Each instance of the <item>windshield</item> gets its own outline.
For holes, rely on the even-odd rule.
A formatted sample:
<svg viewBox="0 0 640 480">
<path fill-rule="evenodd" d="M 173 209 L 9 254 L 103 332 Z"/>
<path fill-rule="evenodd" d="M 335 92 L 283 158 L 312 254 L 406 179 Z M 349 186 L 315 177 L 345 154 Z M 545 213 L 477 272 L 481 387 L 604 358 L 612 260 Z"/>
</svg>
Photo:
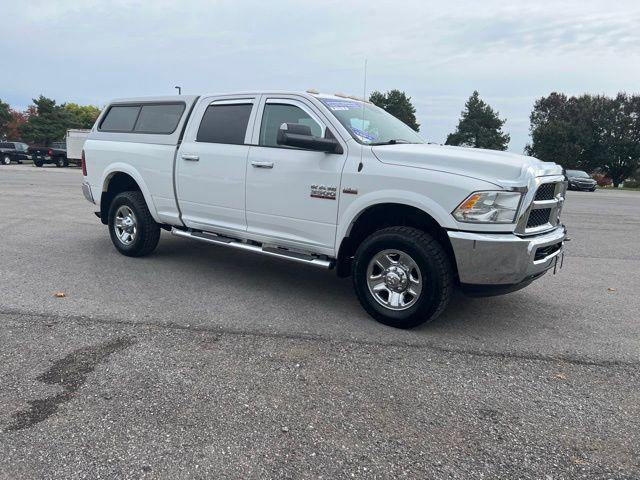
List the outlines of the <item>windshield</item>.
<svg viewBox="0 0 640 480">
<path fill-rule="evenodd" d="M 583 171 L 573 170 L 567 170 L 566 172 L 567 176 L 573 177 L 584 178 L 590 178 L 590 177 L 587 173 Z"/>
<path fill-rule="evenodd" d="M 403 143 L 425 143 L 418 134 L 408 126 L 390 114 L 372 104 L 349 99 L 318 98 L 331 112 L 349 132 L 354 139 L 361 144 L 372 145 Z"/>
</svg>

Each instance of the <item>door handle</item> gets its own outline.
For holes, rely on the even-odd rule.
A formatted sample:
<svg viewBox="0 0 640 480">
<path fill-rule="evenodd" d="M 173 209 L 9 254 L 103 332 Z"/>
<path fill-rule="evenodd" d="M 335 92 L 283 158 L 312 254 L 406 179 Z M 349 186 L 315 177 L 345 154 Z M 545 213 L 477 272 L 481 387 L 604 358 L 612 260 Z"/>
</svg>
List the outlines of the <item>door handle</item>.
<svg viewBox="0 0 640 480">
<path fill-rule="evenodd" d="M 251 164 L 253 167 L 258 168 L 272 169 L 274 165 L 274 163 L 273 162 L 263 161 L 252 161 Z"/>
<path fill-rule="evenodd" d="M 183 160 L 190 161 L 199 161 L 199 157 L 198 155 L 194 155 L 184 154 L 180 156 Z"/>
</svg>

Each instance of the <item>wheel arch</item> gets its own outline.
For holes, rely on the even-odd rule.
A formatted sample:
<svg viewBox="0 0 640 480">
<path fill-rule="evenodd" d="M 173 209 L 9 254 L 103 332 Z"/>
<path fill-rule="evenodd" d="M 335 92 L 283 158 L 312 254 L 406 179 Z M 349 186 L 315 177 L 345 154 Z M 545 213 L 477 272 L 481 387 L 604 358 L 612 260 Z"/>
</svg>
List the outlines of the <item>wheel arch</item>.
<svg viewBox="0 0 640 480">
<path fill-rule="evenodd" d="M 159 223 L 156 209 L 149 191 L 138 172 L 129 168 L 125 165 L 120 166 L 114 166 L 106 172 L 103 177 L 101 194 L 100 199 L 100 217 L 103 224 L 108 224 L 108 213 L 111 202 L 116 195 L 125 191 L 140 191 L 143 195 L 150 212 L 155 221 Z"/>
<path fill-rule="evenodd" d="M 393 226 L 407 226 L 417 228 L 430 234 L 441 244 L 448 256 L 453 270 L 457 278 L 457 268 L 453 249 L 446 231 L 432 215 L 419 207 L 404 203 L 392 202 L 385 202 L 371 205 L 360 211 L 349 224 L 339 246 L 337 258 L 336 269 L 338 276 L 345 277 L 350 275 L 352 258 L 361 242 L 368 236 L 378 230 Z"/>
</svg>

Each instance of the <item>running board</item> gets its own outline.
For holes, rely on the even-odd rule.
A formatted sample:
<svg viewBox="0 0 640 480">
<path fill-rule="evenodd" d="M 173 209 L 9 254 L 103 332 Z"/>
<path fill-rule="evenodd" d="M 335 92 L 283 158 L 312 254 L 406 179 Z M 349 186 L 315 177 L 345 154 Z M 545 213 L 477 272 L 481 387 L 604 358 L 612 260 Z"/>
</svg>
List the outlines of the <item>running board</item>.
<svg viewBox="0 0 640 480">
<path fill-rule="evenodd" d="M 212 244 L 253 252 L 315 266 L 327 269 L 332 268 L 333 262 L 310 255 L 293 252 L 275 247 L 265 247 L 242 242 L 238 240 L 214 234 L 210 234 L 198 231 L 183 230 L 173 227 L 170 232 L 175 236 L 193 239 Z"/>
</svg>

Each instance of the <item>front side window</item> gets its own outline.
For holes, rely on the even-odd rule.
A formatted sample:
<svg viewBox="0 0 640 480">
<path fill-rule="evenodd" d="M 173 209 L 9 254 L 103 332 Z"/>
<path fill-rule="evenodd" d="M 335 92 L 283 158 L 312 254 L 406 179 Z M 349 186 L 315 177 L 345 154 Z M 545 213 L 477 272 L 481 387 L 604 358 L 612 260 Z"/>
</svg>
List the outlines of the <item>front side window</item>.
<svg viewBox="0 0 640 480">
<path fill-rule="evenodd" d="M 411 128 L 384 110 L 372 104 L 350 99 L 326 98 L 318 98 L 348 131 L 357 142 L 368 145 L 376 145 L 400 143 L 424 143 L 420 136 Z"/>
<path fill-rule="evenodd" d="M 252 103 L 244 104 L 215 104 L 211 105 L 207 108 L 200 124 L 196 139 L 197 142 L 232 144 L 242 145 L 244 142 L 249 118 L 253 107 Z"/>
<path fill-rule="evenodd" d="M 169 134 L 174 132 L 181 118 L 185 108 L 183 103 L 177 104 L 169 104 L 143 105 L 136 123 L 134 131 L 138 133 L 165 134 Z"/>
<path fill-rule="evenodd" d="M 100 130 L 104 131 L 123 132 L 128 132 L 132 131 L 139 113 L 141 106 L 137 105 L 123 105 L 119 106 L 112 106 L 107 113 L 100 126 Z"/>
<path fill-rule="evenodd" d="M 261 125 L 260 134 L 260 140 L 259 144 L 262 146 L 277 147 L 283 147 L 277 143 L 277 137 L 280 126 L 284 123 L 295 123 L 305 125 L 310 127 L 312 135 L 318 137 L 322 137 L 323 127 L 301 108 L 294 105 L 286 104 L 267 103 L 264 108 Z"/>
</svg>

